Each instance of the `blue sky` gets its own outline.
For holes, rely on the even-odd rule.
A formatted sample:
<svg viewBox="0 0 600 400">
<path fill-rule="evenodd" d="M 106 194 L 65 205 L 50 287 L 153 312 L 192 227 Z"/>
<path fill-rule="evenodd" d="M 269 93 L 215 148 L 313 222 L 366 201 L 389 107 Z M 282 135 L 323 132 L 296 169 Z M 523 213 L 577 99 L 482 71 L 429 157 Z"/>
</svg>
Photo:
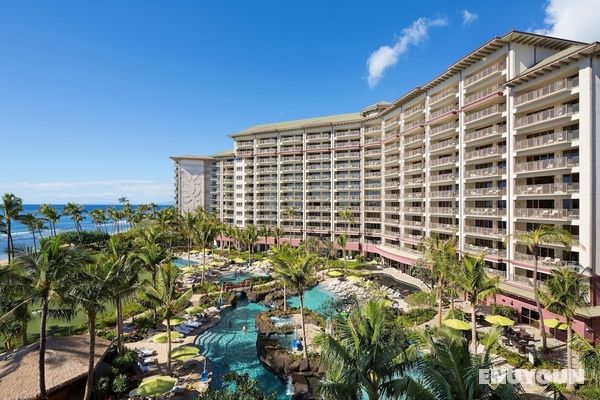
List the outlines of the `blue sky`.
<svg viewBox="0 0 600 400">
<path fill-rule="evenodd" d="M 392 100 L 443 71 L 448 65 L 491 38 L 513 29 L 539 31 L 590 41 L 599 39 L 597 7 L 584 7 L 594 0 L 503 1 L 502 6 L 482 1 L 443 2 L 435 1 L 374 3 L 366 1 L 246 1 L 230 2 L 178 1 L 0 1 L 0 136 L 3 150 L 0 177 L 0 192 L 13 191 L 27 202 L 63 202 L 72 200 L 84 203 L 114 202 L 122 194 L 134 201 L 171 201 L 173 169 L 169 156 L 175 154 L 210 154 L 232 147 L 226 135 L 258 123 L 353 111 L 380 100 Z"/>
</svg>

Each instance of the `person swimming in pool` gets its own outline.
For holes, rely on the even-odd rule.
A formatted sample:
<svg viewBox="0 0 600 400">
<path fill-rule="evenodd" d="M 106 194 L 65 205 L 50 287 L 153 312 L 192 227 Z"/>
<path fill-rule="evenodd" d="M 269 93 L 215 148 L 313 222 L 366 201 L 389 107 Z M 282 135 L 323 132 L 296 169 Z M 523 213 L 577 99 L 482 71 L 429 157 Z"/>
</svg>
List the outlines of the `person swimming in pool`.
<svg viewBox="0 0 600 400">
<path fill-rule="evenodd" d="M 245 334 L 247 332 L 247 328 L 246 325 L 243 325 L 242 330 Z"/>
</svg>

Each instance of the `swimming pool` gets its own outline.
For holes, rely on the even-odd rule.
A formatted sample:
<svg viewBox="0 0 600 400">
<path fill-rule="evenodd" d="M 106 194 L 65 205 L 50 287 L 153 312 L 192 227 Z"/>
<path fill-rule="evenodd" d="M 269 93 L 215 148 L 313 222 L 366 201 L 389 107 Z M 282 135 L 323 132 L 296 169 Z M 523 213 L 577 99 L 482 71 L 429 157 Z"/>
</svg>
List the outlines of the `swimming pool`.
<svg viewBox="0 0 600 400">
<path fill-rule="evenodd" d="M 188 266 L 188 264 L 187 259 L 179 258 L 174 258 L 172 261 L 173 264 L 179 268 L 183 268 Z M 199 264 L 198 262 L 194 260 L 190 260 L 190 265 L 194 266 Z"/>
<path fill-rule="evenodd" d="M 244 272 L 233 272 L 231 273 L 227 273 L 219 277 L 219 282 L 224 283 L 228 283 L 237 284 L 249 279 L 257 277 L 269 277 L 269 274 L 256 274 Z"/>
<path fill-rule="evenodd" d="M 338 297 L 325 289 L 320 285 L 320 284 L 316 286 L 305 292 L 304 297 L 304 304 L 305 308 L 318 312 L 322 314 L 327 312 L 327 307 L 330 302 L 330 300 Z M 300 308 L 300 301 L 298 296 L 292 296 L 287 299 L 288 306 L 292 307 Z"/>
<path fill-rule="evenodd" d="M 221 322 L 196 338 L 195 343 L 203 347 L 205 355 L 213 362 L 213 387 L 220 388 L 222 384 L 220 377 L 230 371 L 234 371 L 248 374 L 258 382 L 264 392 L 268 393 L 275 392 L 277 400 L 289 399 L 288 386 L 263 366 L 258 359 L 256 348 L 257 333 L 255 327 L 255 315 L 268 309 L 264 304 L 251 303 L 246 299 L 239 299 L 236 307 L 224 309 L 221 314 Z M 305 304 L 307 308 L 318 311 L 324 308 L 328 300 L 334 296 L 318 285 L 305 293 Z M 299 303 L 298 298 L 290 297 L 287 302 L 292 306 Z M 288 343 L 294 335 L 286 337 L 281 337 L 282 343 Z M 242 329 L 245 324 L 246 332 Z"/>
</svg>

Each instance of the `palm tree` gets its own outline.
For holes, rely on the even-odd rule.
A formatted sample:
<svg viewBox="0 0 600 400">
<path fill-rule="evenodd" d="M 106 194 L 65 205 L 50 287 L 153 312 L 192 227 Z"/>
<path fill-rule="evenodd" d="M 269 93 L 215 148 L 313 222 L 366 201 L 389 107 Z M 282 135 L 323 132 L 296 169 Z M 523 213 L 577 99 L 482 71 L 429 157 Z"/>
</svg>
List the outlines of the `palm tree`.
<svg viewBox="0 0 600 400">
<path fill-rule="evenodd" d="M 49 204 L 43 204 L 38 208 L 37 212 L 45 218 L 49 223 L 52 236 L 56 236 L 56 225 L 60 219 L 60 215 L 57 211 L 55 207 L 54 207 Z"/>
<path fill-rule="evenodd" d="M 29 283 L 23 276 L 21 269 L 15 263 L 0 265 L 0 316 L 12 312 L 12 317 L 0 324 L 0 333 L 4 338 L 5 349 L 10 350 L 14 339 L 21 335 L 21 345 L 26 346 L 28 341 L 27 330 L 28 324 L 31 319 L 31 314 L 28 307 Z"/>
<path fill-rule="evenodd" d="M 477 352 L 476 309 L 479 301 L 489 297 L 490 293 L 494 287 L 494 282 L 487 275 L 485 271 L 485 265 L 483 257 L 464 256 L 462 260 L 462 267 L 455 277 L 458 283 L 465 293 L 472 307 L 471 320 L 471 342 L 475 355 Z"/>
<path fill-rule="evenodd" d="M 346 248 L 348 241 L 348 237 L 346 233 L 342 233 L 336 236 L 336 241 L 337 245 L 341 248 L 342 252 L 342 257 L 344 261 L 344 265 L 345 265 L 346 257 Z"/>
<path fill-rule="evenodd" d="M 94 381 L 95 353 L 96 331 L 96 323 L 97 315 L 105 309 L 105 302 L 111 298 L 111 290 L 113 286 L 119 278 L 116 270 L 122 266 L 109 262 L 100 259 L 99 261 L 86 265 L 84 269 L 74 274 L 74 279 L 71 283 L 71 288 L 68 292 L 67 296 L 69 300 L 84 312 L 87 318 L 87 324 L 89 339 L 88 366 L 88 371 L 84 396 L 84 400 L 90 400 Z"/>
<path fill-rule="evenodd" d="M 545 327 L 542 315 L 541 305 L 539 297 L 538 278 L 538 267 L 541 247 L 543 244 L 554 245 L 559 245 L 567 247 L 571 247 L 573 243 L 573 239 L 571 233 L 555 225 L 543 225 L 535 229 L 527 232 L 520 232 L 515 234 L 515 239 L 524 243 L 530 253 L 534 254 L 534 277 L 533 282 L 534 296 L 536 304 L 536 310 L 539 316 L 540 326 L 542 341 L 542 346 L 545 353 L 547 350 L 547 344 Z"/>
<path fill-rule="evenodd" d="M 105 223 L 106 225 L 107 219 L 106 214 L 104 209 L 100 208 L 98 208 L 90 211 L 90 216 L 95 225 L 97 230 L 101 231 L 103 226 L 106 231 Z"/>
<path fill-rule="evenodd" d="M 600 346 L 595 346 L 595 345 L 579 335 L 580 334 L 575 333 L 575 337 L 573 341 L 573 346 L 579 353 L 579 361 L 582 367 L 583 367 L 588 378 L 597 385 L 600 383 Z"/>
<path fill-rule="evenodd" d="M 106 211 L 107 219 L 113 221 L 113 233 L 119 233 L 120 229 L 119 228 L 119 212 L 114 207 L 110 206 L 106 208 Z"/>
<path fill-rule="evenodd" d="M 172 257 L 172 253 L 167 249 L 166 249 L 159 243 L 160 237 L 156 231 L 148 230 L 140 240 L 140 245 L 134 256 L 134 262 L 142 268 L 151 274 L 151 279 L 153 284 L 156 284 L 156 278 L 158 271 L 159 265 L 169 261 Z"/>
<path fill-rule="evenodd" d="M 284 244 L 284 245 L 274 248 L 271 255 L 268 259 L 273 269 L 274 274 L 278 277 L 283 287 L 283 307 L 285 312 L 287 312 L 287 283 L 285 279 L 278 272 L 281 270 L 285 270 L 290 269 L 294 258 L 298 255 L 296 250 L 288 244 Z"/>
<path fill-rule="evenodd" d="M 36 230 L 38 230 L 40 221 L 33 214 L 29 213 L 27 214 L 21 215 L 17 218 L 21 223 L 25 225 L 32 236 L 34 248 L 35 252 L 37 249 Z"/>
<path fill-rule="evenodd" d="M 41 399 L 46 400 L 47 395 L 45 379 L 46 323 L 50 311 L 49 307 L 50 303 L 60 303 L 64 298 L 67 290 L 66 288 L 71 282 L 74 271 L 81 269 L 90 259 L 87 253 L 83 251 L 78 247 L 64 246 L 59 236 L 41 240 L 39 252 L 34 252 L 19 254 L 14 263 L 22 270 L 23 277 L 28 281 L 29 289 L 29 295 L 23 302 L 24 304 L 41 303 L 39 359 L 39 387 Z M 56 310 L 54 311 L 67 316 L 73 309 Z M 4 318 L 14 317 L 14 313 L 7 313 L 0 321 Z"/>
<path fill-rule="evenodd" d="M 366 398 L 373 400 L 384 398 L 400 398 L 401 392 L 395 392 L 395 388 L 400 382 L 407 357 L 408 342 L 403 338 L 404 333 L 393 326 L 388 309 L 383 301 L 371 301 L 354 309 L 348 318 L 336 324 L 336 337 L 327 335 L 320 338 L 321 352 L 320 361 L 326 371 L 326 375 L 320 390 L 325 399 L 341 399 L 358 400 Z"/>
<path fill-rule="evenodd" d="M 181 215 L 180 226 L 180 230 L 187 243 L 187 266 L 190 267 L 191 265 L 190 255 L 192 248 L 193 242 L 195 238 L 196 234 L 196 230 L 198 222 L 198 215 L 193 212 L 185 212 Z"/>
<path fill-rule="evenodd" d="M 283 237 L 284 233 L 283 229 L 282 229 L 279 227 L 274 227 L 272 230 L 272 235 L 274 239 L 275 246 L 278 247 L 281 239 Z"/>
<path fill-rule="evenodd" d="M 83 215 L 85 212 L 84 208 L 81 205 L 71 202 L 66 204 L 63 210 L 63 215 L 69 216 L 74 223 L 77 233 L 81 233 L 82 229 L 80 224 L 83 219 Z"/>
<path fill-rule="evenodd" d="M 294 217 L 297 213 L 297 211 L 295 207 L 290 206 L 290 207 L 285 208 L 282 213 L 283 213 L 283 216 L 289 219 L 293 219 Z M 290 244 L 291 242 L 291 230 L 290 232 Z"/>
<path fill-rule="evenodd" d="M 260 225 L 258 229 L 258 234 L 263 237 L 264 237 L 265 241 L 265 253 L 268 251 L 269 247 L 268 243 L 268 239 L 271 234 L 271 229 L 269 225 Z"/>
<path fill-rule="evenodd" d="M 344 221 L 345 225 L 345 233 L 348 234 L 348 230 L 349 226 L 354 220 L 354 213 L 350 208 L 346 208 L 339 211 L 339 216 L 342 221 Z"/>
<path fill-rule="evenodd" d="M 589 287 L 584 282 L 583 278 L 573 270 L 568 268 L 560 268 L 553 271 L 551 275 L 545 282 L 545 286 L 539 293 L 541 301 L 547 310 L 565 317 L 567 328 L 567 362 L 568 380 L 567 389 L 573 392 L 574 386 L 571 375 L 572 363 L 572 327 L 577 309 L 585 307 L 588 303 L 589 291 Z"/>
<path fill-rule="evenodd" d="M 308 345 L 305 327 L 304 308 L 304 291 L 310 282 L 313 276 L 319 262 L 318 258 L 313 255 L 304 255 L 295 249 L 290 263 L 274 263 L 275 270 L 278 276 L 284 281 L 286 285 L 292 287 L 297 291 L 300 302 L 301 324 L 302 333 L 304 341 L 303 351 L 304 359 L 308 358 Z"/>
<path fill-rule="evenodd" d="M 135 267 L 135 255 L 128 255 L 127 249 L 121 247 L 115 236 L 107 241 L 106 251 L 103 254 L 104 262 L 111 266 L 111 283 L 110 292 L 111 298 L 115 305 L 116 319 L 116 327 L 117 349 L 118 353 L 122 355 L 123 349 L 123 301 L 132 298 L 140 287 L 139 275 Z"/>
<path fill-rule="evenodd" d="M 254 252 L 254 247 L 257 240 L 259 236 L 259 233 L 255 225 L 249 224 L 251 225 L 246 226 L 242 233 L 242 239 L 245 245 L 248 249 L 251 257 Z"/>
<path fill-rule="evenodd" d="M 0 216 L 0 220 L 4 220 L 6 226 L 8 261 L 10 262 L 15 256 L 15 251 L 12 233 L 12 221 L 18 219 L 20 213 L 23 209 L 22 199 L 11 193 L 5 193 L 2 197 L 2 210 L 3 214 Z"/>
<path fill-rule="evenodd" d="M 198 244 L 202 247 L 203 257 L 203 263 L 202 270 L 201 283 L 203 286 L 205 280 L 206 258 L 206 248 L 210 246 L 214 241 L 218 234 L 217 225 L 212 219 L 206 217 L 201 219 L 197 224 L 195 233 Z"/>
<path fill-rule="evenodd" d="M 441 239 L 439 235 L 435 234 L 426 239 L 423 256 L 423 260 L 428 267 L 435 282 L 438 308 L 438 326 L 441 326 L 442 321 L 444 293 L 452 276 L 458 265 L 457 258 L 456 241 L 455 237 L 445 240 Z"/>
<path fill-rule="evenodd" d="M 171 330 L 171 319 L 183 310 L 187 305 L 192 294 L 192 288 L 183 293 L 178 292 L 176 283 L 179 272 L 179 268 L 169 263 L 163 264 L 159 267 L 156 282 L 147 286 L 141 296 L 142 303 L 151 305 L 155 307 L 159 307 L 165 318 L 167 323 L 167 374 L 171 374 L 171 346 L 172 346 L 170 334 Z"/>
</svg>

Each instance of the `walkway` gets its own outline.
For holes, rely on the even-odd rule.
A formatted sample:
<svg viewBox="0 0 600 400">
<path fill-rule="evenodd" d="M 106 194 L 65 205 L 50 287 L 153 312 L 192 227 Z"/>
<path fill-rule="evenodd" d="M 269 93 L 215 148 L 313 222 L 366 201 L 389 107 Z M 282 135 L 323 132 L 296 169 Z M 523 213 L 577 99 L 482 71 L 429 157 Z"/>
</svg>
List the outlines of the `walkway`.
<svg viewBox="0 0 600 400">
<path fill-rule="evenodd" d="M 429 292 L 430 288 L 425 285 L 422 281 L 417 278 L 411 276 L 402 272 L 397 269 L 390 267 L 382 269 L 373 271 L 373 273 L 378 274 L 385 274 L 390 276 L 397 280 L 419 288 L 423 291 Z"/>
</svg>

